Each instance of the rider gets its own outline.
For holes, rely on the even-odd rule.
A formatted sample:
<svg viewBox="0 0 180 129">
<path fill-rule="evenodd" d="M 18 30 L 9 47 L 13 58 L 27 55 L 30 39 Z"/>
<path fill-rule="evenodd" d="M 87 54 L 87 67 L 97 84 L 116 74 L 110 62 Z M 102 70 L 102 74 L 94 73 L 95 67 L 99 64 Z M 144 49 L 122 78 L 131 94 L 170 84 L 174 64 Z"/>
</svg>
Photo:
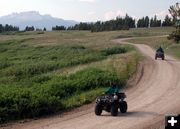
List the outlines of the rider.
<svg viewBox="0 0 180 129">
<path fill-rule="evenodd" d="M 109 94 L 110 95 L 115 93 L 119 93 L 120 90 L 118 86 L 114 83 L 112 83 L 112 84 L 105 93 L 105 94 Z"/>
<path fill-rule="evenodd" d="M 161 46 L 157 49 L 156 53 L 157 52 L 161 52 L 164 53 L 164 51 Z"/>
</svg>

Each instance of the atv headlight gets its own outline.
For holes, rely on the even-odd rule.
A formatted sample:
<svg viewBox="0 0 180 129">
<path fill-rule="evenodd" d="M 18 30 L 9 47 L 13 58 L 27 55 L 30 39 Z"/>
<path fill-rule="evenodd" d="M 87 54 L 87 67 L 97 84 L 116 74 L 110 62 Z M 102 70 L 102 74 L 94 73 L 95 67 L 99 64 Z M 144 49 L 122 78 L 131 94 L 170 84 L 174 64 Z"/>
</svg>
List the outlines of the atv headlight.
<svg viewBox="0 0 180 129">
<path fill-rule="evenodd" d="M 98 98 L 97 97 L 96 102 L 99 102 L 100 100 L 100 98 Z"/>
<path fill-rule="evenodd" d="M 117 97 L 119 96 L 115 95 L 113 96 L 114 100 L 117 100 L 119 98 Z"/>
</svg>

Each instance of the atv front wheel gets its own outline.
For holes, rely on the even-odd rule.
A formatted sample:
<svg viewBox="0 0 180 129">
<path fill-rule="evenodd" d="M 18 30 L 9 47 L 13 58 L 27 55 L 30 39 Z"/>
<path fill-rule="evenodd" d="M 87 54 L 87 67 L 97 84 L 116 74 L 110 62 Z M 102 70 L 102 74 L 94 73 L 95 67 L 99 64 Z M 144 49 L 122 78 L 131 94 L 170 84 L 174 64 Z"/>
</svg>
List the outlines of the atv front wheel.
<svg viewBox="0 0 180 129">
<path fill-rule="evenodd" d="M 127 107 L 127 103 L 128 102 L 124 101 L 120 104 L 120 109 L 121 113 L 126 113 L 127 111 L 128 105 Z"/>
<path fill-rule="evenodd" d="M 114 103 L 111 107 L 111 115 L 113 116 L 117 116 L 118 114 L 118 108 Z"/>
<path fill-rule="evenodd" d="M 95 109 L 95 114 L 98 116 L 100 116 L 102 112 L 102 109 L 100 105 L 96 104 Z"/>
</svg>

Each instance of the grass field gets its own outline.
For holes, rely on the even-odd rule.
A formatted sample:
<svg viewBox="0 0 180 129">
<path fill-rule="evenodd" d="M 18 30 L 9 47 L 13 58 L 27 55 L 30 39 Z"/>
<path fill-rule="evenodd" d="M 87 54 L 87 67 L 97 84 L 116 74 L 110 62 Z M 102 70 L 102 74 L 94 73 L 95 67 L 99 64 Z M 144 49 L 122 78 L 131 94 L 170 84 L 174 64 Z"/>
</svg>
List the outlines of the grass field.
<svg viewBox="0 0 180 129">
<path fill-rule="evenodd" d="M 104 92 L 105 88 L 109 86 L 111 82 L 116 82 L 121 87 L 125 86 L 126 82 L 131 76 L 135 72 L 137 64 L 141 58 L 140 54 L 131 46 L 112 43 L 111 40 L 117 38 L 134 37 L 153 36 L 169 34 L 172 30 L 172 28 L 155 28 L 151 29 L 133 29 L 129 31 L 119 31 L 95 33 L 91 33 L 87 31 L 73 31 L 51 32 L 47 32 L 43 33 L 35 32 L 8 33 L 0 35 L 0 118 L 0 122 L 5 122 L 10 120 L 35 117 L 46 115 L 60 111 L 69 108 L 92 102 L 99 95 Z"/>
</svg>

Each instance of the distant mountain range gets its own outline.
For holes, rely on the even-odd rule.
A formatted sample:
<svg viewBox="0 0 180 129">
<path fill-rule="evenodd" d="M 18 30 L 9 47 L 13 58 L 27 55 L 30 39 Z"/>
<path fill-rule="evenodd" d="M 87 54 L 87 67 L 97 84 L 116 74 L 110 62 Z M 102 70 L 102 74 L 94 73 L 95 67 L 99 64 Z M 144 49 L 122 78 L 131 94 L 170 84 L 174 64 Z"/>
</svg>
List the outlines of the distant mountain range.
<svg viewBox="0 0 180 129">
<path fill-rule="evenodd" d="M 30 11 L 28 12 L 14 13 L 9 15 L 0 17 L 0 24 L 4 24 L 2 25 L 9 24 L 15 26 L 17 26 L 21 29 L 19 30 L 24 30 L 26 26 L 34 26 L 35 28 L 39 28 L 41 29 L 45 27 L 46 27 L 47 30 L 51 30 L 52 28 L 52 26 L 57 26 L 55 25 L 62 26 L 66 26 L 64 27 L 72 26 L 79 23 L 73 20 L 66 20 L 59 18 L 52 17 L 51 15 L 41 15 L 39 12 L 35 11 Z"/>
</svg>

